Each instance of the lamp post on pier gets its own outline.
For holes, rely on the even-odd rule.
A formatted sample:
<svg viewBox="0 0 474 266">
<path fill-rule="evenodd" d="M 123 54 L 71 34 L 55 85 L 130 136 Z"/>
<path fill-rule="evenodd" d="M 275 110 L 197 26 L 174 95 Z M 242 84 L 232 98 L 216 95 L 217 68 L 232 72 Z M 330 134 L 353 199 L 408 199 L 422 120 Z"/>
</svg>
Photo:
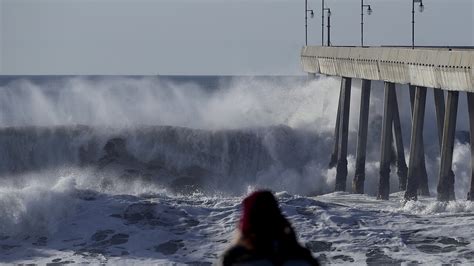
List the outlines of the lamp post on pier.
<svg viewBox="0 0 474 266">
<path fill-rule="evenodd" d="M 368 8 L 367 9 L 367 14 L 370 15 L 371 15 L 373 11 L 370 5 L 368 4 L 364 4 L 364 0 L 361 0 L 361 47 L 364 47 L 364 7 Z"/>
<path fill-rule="evenodd" d="M 321 46 L 324 46 L 324 33 L 325 19 L 324 21 L 325 15 L 325 0 L 320 1 L 322 2 L 321 13 L 322 13 L 321 30 Z"/>
<path fill-rule="evenodd" d="M 419 3 L 419 11 L 421 14 L 424 10 L 424 7 L 423 0 L 413 0 L 412 3 L 412 49 L 416 48 L 415 47 L 415 3 Z"/>
<path fill-rule="evenodd" d="M 323 15 L 327 10 L 327 18 L 328 16 L 327 21 L 328 25 L 327 26 L 327 33 L 328 37 L 327 42 L 327 46 L 331 46 L 331 44 L 330 37 L 331 39 L 330 31 L 331 23 L 330 25 L 331 14 L 332 16 L 331 9 L 329 8 L 323 8 Z M 323 28 L 323 35 L 324 33 L 324 26 Z"/>
<path fill-rule="evenodd" d="M 309 13 L 311 18 L 314 18 L 314 11 L 312 9 L 308 9 L 308 0 L 305 0 L 305 44 L 307 47 L 308 43 L 308 13 Z"/>
</svg>

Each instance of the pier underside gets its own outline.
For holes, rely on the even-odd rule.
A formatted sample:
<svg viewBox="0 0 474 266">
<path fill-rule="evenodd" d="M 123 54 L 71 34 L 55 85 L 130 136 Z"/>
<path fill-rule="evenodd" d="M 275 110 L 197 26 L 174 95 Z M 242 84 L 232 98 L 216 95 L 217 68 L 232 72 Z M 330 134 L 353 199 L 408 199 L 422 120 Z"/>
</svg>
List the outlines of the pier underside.
<svg viewBox="0 0 474 266">
<path fill-rule="evenodd" d="M 405 200 L 418 200 L 418 195 L 429 196 L 428 179 L 433 177 L 429 177 L 426 170 L 423 131 L 425 116 L 427 90 L 433 89 L 440 150 L 440 165 L 437 192 L 439 201 L 455 200 L 454 186 L 455 178 L 452 166 L 458 104 L 460 92 L 467 97 L 470 129 L 470 143 L 474 143 L 474 49 L 465 48 L 461 49 L 435 48 L 411 49 L 396 47 L 304 47 L 301 56 L 303 68 L 308 73 L 341 76 L 341 88 L 335 128 L 334 150 L 330 162 L 330 167 L 337 167 L 335 191 L 345 191 L 347 175 L 347 136 L 352 79 L 361 79 L 361 91 L 355 174 L 352 183 L 352 193 L 364 194 L 366 148 L 367 144 L 369 106 L 372 80 L 385 81 L 385 89 L 380 156 L 380 174 L 378 198 L 384 200 L 389 199 L 390 189 L 390 169 L 393 153 L 395 149 L 397 170 L 400 190 L 405 190 Z M 410 91 L 411 115 L 411 131 L 409 152 L 410 156 L 408 168 L 406 162 L 396 90 L 396 84 L 408 84 Z M 468 200 L 474 200 L 474 145 L 471 145 L 472 177 Z M 447 91 L 447 99 L 445 103 L 444 91 Z"/>
</svg>

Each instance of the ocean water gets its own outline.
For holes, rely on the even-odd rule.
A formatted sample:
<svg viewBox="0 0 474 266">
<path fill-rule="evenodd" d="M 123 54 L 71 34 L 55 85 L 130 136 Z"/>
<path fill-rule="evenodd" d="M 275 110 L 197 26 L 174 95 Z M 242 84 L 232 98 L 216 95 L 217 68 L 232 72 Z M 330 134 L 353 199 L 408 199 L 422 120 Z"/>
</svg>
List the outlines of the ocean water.
<svg viewBox="0 0 474 266">
<path fill-rule="evenodd" d="M 403 192 L 399 192 L 395 166 L 392 167 L 391 186 L 392 193 L 389 201 L 376 200 L 383 91 L 382 84 L 376 82 L 372 92 L 365 190 L 367 194 L 333 193 L 335 170 L 327 167 L 331 150 L 339 90 L 339 79 L 324 77 L 255 77 L 105 76 L 19 77 L 0 77 L 0 250 L 0 263 L 77 263 L 209 265 L 216 262 L 223 251 L 232 244 L 240 212 L 240 201 L 250 192 L 259 188 L 271 189 L 276 193 L 285 214 L 294 225 L 301 243 L 309 248 L 322 263 L 347 264 L 474 263 L 474 204 L 465 200 L 470 182 L 470 147 L 468 141 L 466 104 L 461 97 L 453 167 L 456 177 L 456 202 L 440 203 L 435 201 L 439 158 L 432 94 L 428 93 L 425 128 L 426 162 L 432 197 L 423 197 L 417 202 L 402 205 Z M 360 83 L 353 81 L 349 141 L 348 190 L 354 173 Z M 407 160 L 409 156 L 410 111 L 407 88 L 399 85 L 398 94 Z"/>
</svg>

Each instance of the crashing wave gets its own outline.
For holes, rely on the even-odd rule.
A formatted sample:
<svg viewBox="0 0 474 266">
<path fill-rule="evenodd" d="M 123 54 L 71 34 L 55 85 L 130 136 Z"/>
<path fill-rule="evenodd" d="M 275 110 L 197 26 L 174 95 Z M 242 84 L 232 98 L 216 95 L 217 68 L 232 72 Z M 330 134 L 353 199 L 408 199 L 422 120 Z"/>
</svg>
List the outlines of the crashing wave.
<svg viewBox="0 0 474 266">
<path fill-rule="evenodd" d="M 0 167 L 0 174 L 4 177 L 38 171 L 61 168 L 81 168 L 93 169 L 96 176 L 106 176 L 117 179 L 128 180 L 138 178 L 159 183 L 179 192 L 189 192 L 199 189 L 216 189 L 236 193 L 242 193 L 248 185 L 258 183 L 258 179 L 268 174 L 275 175 L 275 184 L 279 181 L 278 172 L 292 172 L 302 176 L 307 166 L 324 156 L 319 152 L 327 149 L 330 138 L 309 132 L 295 130 L 287 126 L 279 126 L 233 130 L 204 130 L 167 126 L 145 126 L 126 129 L 115 129 L 107 128 L 99 129 L 86 126 L 61 126 L 59 127 L 21 127 L 0 129 L 0 147 L 3 163 Z"/>
</svg>

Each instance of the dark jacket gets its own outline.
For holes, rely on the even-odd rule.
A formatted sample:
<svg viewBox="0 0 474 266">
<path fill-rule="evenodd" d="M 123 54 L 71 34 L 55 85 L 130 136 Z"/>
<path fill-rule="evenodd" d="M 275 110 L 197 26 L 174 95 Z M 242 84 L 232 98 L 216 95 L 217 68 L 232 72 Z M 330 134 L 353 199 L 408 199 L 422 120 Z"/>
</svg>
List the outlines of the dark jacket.
<svg viewBox="0 0 474 266">
<path fill-rule="evenodd" d="M 232 265 L 283 265 L 306 265 L 310 266 L 315 265 L 319 265 L 316 259 L 313 258 L 310 251 L 299 244 L 297 240 L 296 235 L 289 221 L 284 217 L 272 192 L 263 190 L 253 192 L 243 200 L 243 206 L 242 215 L 239 224 L 240 237 L 238 243 L 225 252 L 222 257 L 221 264 L 225 266 Z"/>
<path fill-rule="evenodd" d="M 319 265 L 318 261 L 312 257 L 311 253 L 309 250 L 298 245 L 291 247 L 287 247 L 280 249 L 276 242 L 274 252 L 265 252 L 268 254 L 250 250 L 241 245 L 235 245 L 224 253 L 221 259 L 221 265 L 226 266 L 234 265 L 245 266 L 255 265 L 268 266 L 276 265 L 279 266 L 291 266 L 295 265 L 308 266 L 315 266 Z"/>
</svg>

